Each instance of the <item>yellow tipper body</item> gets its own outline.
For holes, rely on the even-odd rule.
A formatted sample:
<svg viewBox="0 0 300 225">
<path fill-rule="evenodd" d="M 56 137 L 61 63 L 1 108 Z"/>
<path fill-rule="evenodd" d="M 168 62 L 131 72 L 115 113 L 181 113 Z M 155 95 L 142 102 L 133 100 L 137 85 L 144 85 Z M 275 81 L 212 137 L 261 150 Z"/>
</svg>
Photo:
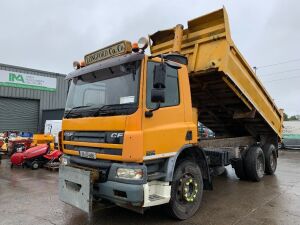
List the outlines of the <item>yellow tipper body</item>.
<svg viewBox="0 0 300 225">
<path fill-rule="evenodd" d="M 231 38 L 228 19 L 225 8 L 189 21 L 188 22 L 188 27 L 179 32 L 180 26 L 177 26 L 173 29 L 159 31 L 150 36 L 153 43 L 151 47 L 151 54 L 156 55 L 177 51 L 188 58 L 188 68 L 193 102 L 193 106 L 197 107 L 199 111 L 199 120 L 218 133 L 218 131 L 229 134 L 238 132 L 242 132 L 246 129 L 251 132 L 252 129 L 261 133 L 275 132 L 280 139 L 282 135 L 282 111 L 277 108 L 274 102 L 250 66 L 243 57 L 233 42 Z M 243 128 L 240 125 L 242 120 Z"/>
</svg>

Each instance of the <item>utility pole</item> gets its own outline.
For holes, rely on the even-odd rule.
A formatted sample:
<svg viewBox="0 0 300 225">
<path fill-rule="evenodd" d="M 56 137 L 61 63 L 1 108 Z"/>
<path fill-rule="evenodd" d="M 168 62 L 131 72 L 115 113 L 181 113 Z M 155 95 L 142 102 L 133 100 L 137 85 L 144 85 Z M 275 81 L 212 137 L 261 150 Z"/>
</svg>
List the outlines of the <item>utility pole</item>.
<svg viewBox="0 0 300 225">
<path fill-rule="evenodd" d="M 253 67 L 255 73 L 256 75 L 257 67 L 256 66 Z"/>
</svg>

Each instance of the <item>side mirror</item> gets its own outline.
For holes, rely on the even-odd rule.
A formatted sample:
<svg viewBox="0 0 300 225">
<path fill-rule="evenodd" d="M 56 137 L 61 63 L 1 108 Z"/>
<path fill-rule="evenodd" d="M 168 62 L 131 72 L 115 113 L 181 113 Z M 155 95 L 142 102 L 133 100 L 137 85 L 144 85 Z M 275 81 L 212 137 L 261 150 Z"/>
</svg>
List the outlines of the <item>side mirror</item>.
<svg viewBox="0 0 300 225">
<path fill-rule="evenodd" d="M 155 103 L 163 103 L 165 100 L 165 94 L 164 87 L 165 89 L 166 71 L 166 64 L 162 63 L 155 65 L 154 70 L 153 84 L 153 88 L 151 91 L 151 101 Z"/>
<path fill-rule="evenodd" d="M 148 118 L 153 116 L 153 112 L 159 109 L 160 108 L 160 104 L 165 102 L 165 90 L 166 70 L 166 64 L 162 63 L 159 64 L 154 66 L 153 86 L 153 88 L 151 91 L 151 102 L 156 103 L 157 103 L 157 106 L 154 108 L 150 110 L 145 112 L 145 116 L 148 117 Z"/>
<path fill-rule="evenodd" d="M 151 102 L 156 103 L 164 103 L 165 101 L 165 90 L 161 88 L 157 89 L 152 89 L 151 92 Z"/>
<path fill-rule="evenodd" d="M 155 65 L 154 70 L 153 84 L 153 88 L 157 89 L 158 88 L 165 88 L 166 72 L 166 65 L 163 63 L 159 63 L 161 64 Z"/>
</svg>

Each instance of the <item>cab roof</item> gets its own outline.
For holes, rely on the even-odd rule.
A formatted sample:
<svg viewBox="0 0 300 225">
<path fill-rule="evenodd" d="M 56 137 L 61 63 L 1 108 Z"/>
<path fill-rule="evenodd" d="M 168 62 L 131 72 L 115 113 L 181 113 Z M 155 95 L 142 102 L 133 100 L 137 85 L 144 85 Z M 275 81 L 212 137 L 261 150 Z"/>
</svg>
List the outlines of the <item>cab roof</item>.
<svg viewBox="0 0 300 225">
<path fill-rule="evenodd" d="M 110 58 L 93 64 L 87 66 L 80 69 L 74 71 L 70 73 L 66 76 L 66 80 L 72 79 L 79 76 L 93 72 L 99 70 L 127 63 L 132 62 L 143 59 L 145 55 L 142 53 L 132 53 L 128 54 L 115 57 Z"/>
</svg>

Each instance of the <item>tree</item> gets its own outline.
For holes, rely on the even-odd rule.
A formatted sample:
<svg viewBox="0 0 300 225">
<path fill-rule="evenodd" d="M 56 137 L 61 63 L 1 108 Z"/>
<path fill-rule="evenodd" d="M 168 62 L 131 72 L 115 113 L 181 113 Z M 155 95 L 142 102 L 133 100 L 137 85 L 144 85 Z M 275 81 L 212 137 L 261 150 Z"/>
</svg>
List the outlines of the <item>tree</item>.
<svg viewBox="0 0 300 225">
<path fill-rule="evenodd" d="M 297 120 L 297 118 L 294 114 L 294 116 L 292 116 L 288 119 L 290 120 L 294 120 L 292 121 Z"/>
<path fill-rule="evenodd" d="M 285 113 L 283 113 L 284 121 L 288 121 L 289 119 L 288 115 Z"/>
<path fill-rule="evenodd" d="M 295 121 L 299 120 L 299 115 L 294 115 L 289 117 L 286 113 L 283 113 L 284 121 L 293 121 L 297 120 Z"/>
</svg>

